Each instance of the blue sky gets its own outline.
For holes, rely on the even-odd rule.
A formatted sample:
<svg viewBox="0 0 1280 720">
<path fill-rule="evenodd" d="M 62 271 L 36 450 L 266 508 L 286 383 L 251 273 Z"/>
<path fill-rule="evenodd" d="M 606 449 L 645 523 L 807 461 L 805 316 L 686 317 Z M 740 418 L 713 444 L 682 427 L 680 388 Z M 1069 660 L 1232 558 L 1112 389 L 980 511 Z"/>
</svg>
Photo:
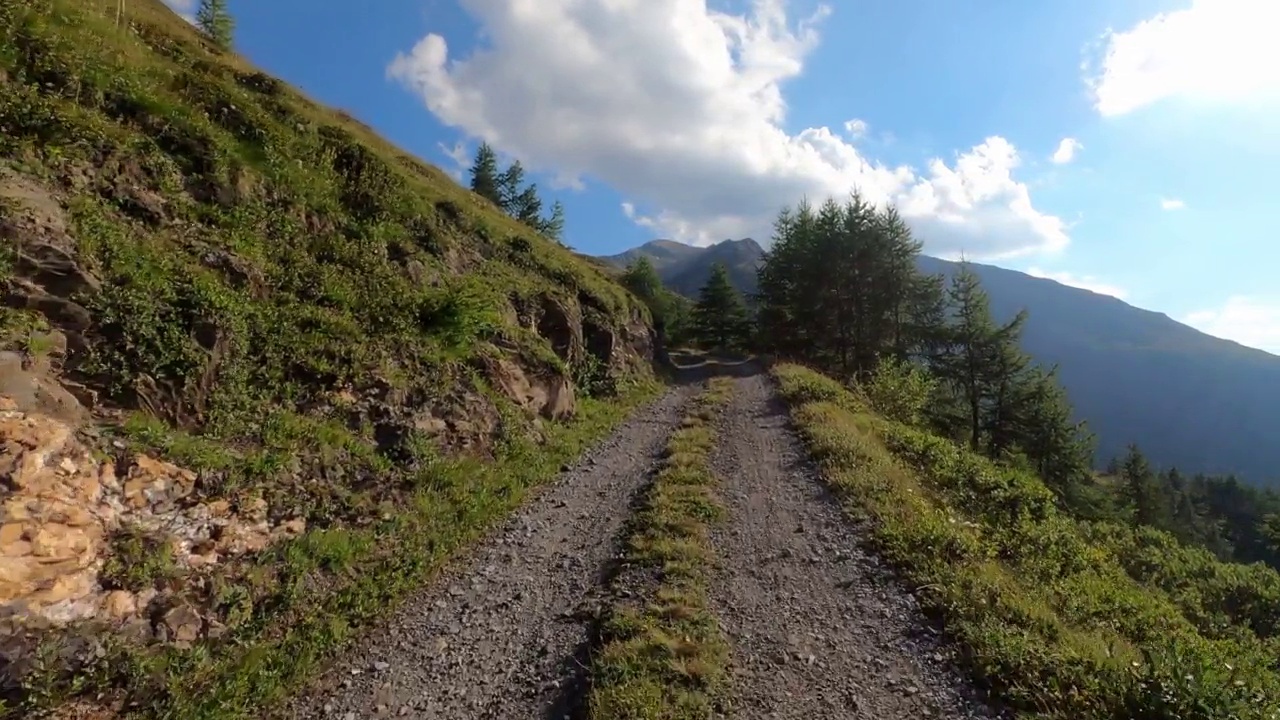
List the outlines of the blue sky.
<svg viewBox="0 0 1280 720">
<path fill-rule="evenodd" d="M 748 235 L 767 241 L 769 220 L 784 204 L 858 189 L 870 198 L 900 207 L 932 254 L 966 256 L 1103 291 L 1231 339 L 1280 353 L 1280 250 L 1269 214 L 1280 191 L 1280 79 L 1266 68 L 1280 67 L 1280 4 L 1270 0 L 912 0 L 710 0 L 386 0 L 357 4 L 341 0 L 231 0 L 240 51 L 262 67 L 300 86 L 313 98 L 359 117 L 402 146 L 451 171 L 481 137 L 531 168 L 545 195 L 567 205 L 567 242 L 585 253 L 611 254 L 660 236 L 704 244 Z"/>
</svg>

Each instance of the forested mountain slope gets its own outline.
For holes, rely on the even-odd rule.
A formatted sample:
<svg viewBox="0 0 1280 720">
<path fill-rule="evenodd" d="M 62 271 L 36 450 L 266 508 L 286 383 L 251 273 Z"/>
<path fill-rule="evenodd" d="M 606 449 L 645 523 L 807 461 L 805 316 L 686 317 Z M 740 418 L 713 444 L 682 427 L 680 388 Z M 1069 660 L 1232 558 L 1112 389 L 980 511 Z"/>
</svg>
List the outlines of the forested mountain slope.
<svg viewBox="0 0 1280 720">
<path fill-rule="evenodd" d="M 991 300 L 993 315 L 1003 320 L 1024 307 L 1030 311 L 1022 346 L 1039 361 L 1059 366 L 1060 377 L 1078 414 L 1098 436 L 1098 462 L 1123 454 L 1126 443 L 1135 442 L 1160 466 L 1175 466 L 1184 473 L 1237 474 L 1252 482 L 1273 485 L 1280 477 L 1280 357 L 1208 335 L 1158 313 L 1137 308 L 1115 298 L 1002 268 L 972 264 Z M 957 264 L 922 256 L 920 266 L 924 272 L 949 274 Z"/>
<path fill-rule="evenodd" d="M 1275 484 L 1280 475 L 1280 365 L 1280 357 L 1201 333 L 1164 315 L 1134 307 L 1118 299 L 1007 269 L 971 263 L 989 296 L 994 317 L 1004 321 L 1025 307 L 1029 312 L 1022 345 L 1038 362 L 1058 365 L 1060 377 L 1079 418 L 1086 419 L 1098 438 L 1098 463 L 1123 453 L 1127 443 L 1137 443 L 1151 460 L 1161 466 L 1176 465 L 1183 473 L 1235 473 L 1254 483 Z M 656 241 L 605 259 L 620 266 L 640 254 L 650 257 L 660 277 L 672 288 L 693 298 L 709 275 L 712 264 L 733 257 L 729 275 L 739 289 L 747 293 L 755 289 L 755 277 L 745 280 L 746 268 L 756 268 L 764 252 L 754 241 L 730 241 L 706 248 L 695 248 L 670 241 Z M 951 274 L 958 264 L 921 255 L 918 268 L 927 273 Z"/>
</svg>

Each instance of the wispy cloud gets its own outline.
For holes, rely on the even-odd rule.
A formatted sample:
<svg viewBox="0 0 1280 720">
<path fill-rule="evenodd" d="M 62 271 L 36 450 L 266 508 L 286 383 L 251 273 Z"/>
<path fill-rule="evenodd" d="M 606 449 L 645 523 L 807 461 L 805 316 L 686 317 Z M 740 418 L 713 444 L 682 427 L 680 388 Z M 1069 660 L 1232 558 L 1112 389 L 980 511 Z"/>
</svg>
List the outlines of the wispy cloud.
<svg viewBox="0 0 1280 720">
<path fill-rule="evenodd" d="M 1160 203 L 1161 210 L 1170 211 L 1185 209 L 1185 203 L 1181 199 L 1169 198 L 1161 198 Z"/>
<path fill-rule="evenodd" d="M 1077 152 L 1083 149 L 1083 145 L 1074 138 L 1068 137 L 1062 139 L 1051 157 L 1051 161 L 1055 164 L 1063 164 L 1070 163 L 1074 158 Z"/>
<path fill-rule="evenodd" d="M 1078 276 L 1068 272 L 1060 271 L 1046 271 L 1037 267 L 1032 267 L 1026 271 L 1030 276 L 1053 280 L 1065 285 L 1087 290 L 1121 299 L 1126 299 L 1128 295 L 1127 291 L 1118 286 L 1104 282 L 1093 276 Z"/>
</svg>

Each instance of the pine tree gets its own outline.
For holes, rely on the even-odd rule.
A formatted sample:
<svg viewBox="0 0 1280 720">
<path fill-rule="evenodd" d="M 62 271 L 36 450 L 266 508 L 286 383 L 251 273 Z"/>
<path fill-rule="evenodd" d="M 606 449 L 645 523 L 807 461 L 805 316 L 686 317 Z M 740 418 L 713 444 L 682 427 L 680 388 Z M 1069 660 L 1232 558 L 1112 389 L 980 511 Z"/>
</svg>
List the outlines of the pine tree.
<svg viewBox="0 0 1280 720">
<path fill-rule="evenodd" d="M 487 143 L 483 142 L 478 147 L 472 166 L 469 171 L 470 177 L 470 189 L 477 194 L 502 207 L 502 197 L 500 191 L 500 177 L 496 152 Z"/>
<path fill-rule="evenodd" d="M 521 163 L 517 159 L 503 172 L 498 176 L 497 185 L 498 203 L 511 217 L 518 217 L 521 209 L 521 203 L 526 202 L 528 198 L 524 197 L 523 193 L 527 192 L 523 187 L 525 173 Z"/>
<path fill-rule="evenodd" d="M 553 204 L 551 214 L 547 218 L 540 220 L 539 225 L 540 232 L 549 238 L 562 243 L 562 238 L 565 220 L 564 215 L 564 208 L 561 202 L 557 200 Z"/>
<path fill-rule="evenodd" d="M 518 192 L 510 202 L 510 207 L 508 211 L 515 219 L 524 224 L 537 230 L 541 230 L 542 220 L 541 216 L 542 202 L 537 192 L 536 184 L 531 184 Z"/>
<path fill-rule="evenodd" d="M 843 205 L 829 199 L 816 209 L 807 202 L 783 210 L 775 220 L 773 245 L 758 272 L 759 334 L 767 350 L 800 359 L 844 377 L 868 378 L 885 355 L 909 360 L 933 347 L 927 339 L 941 320 L 941 286 L 936 278 L 924 278 L 915 267 L 921 246 L 894 210 L 880 210 L 854 193 Z"/>
<path fill-rule="evenodd" d="M 1130 445 L 1120 467 L 1123 486 L 1122 492 L 1130 514 L 1131 523 L 1135 526 L 1163 527 L 1167 514 L 1162 506 L 1162 499 L 1156 478 L 1147 461 L 1136 445 Z"/>
<path fill-rule="evenodd" d="M 1035 367 L 1022 389 L 1019 406 L 1015 415 L 1017 424 L 1013 440 L 1031 462 L 1033 467 L 1048 486 L 1057 491 L 1069 506 L 1077 499 L 1082 499 L 1081 492 L 1083 486 L 1092 484 L 1091 470 L 1094 439 L 1083 422 L 1075 422 L 1065 391 L 1057 381 L 1056 368 L 1046 371 Z"/>
<path fill-rule="evenodd" d="M 226 0 L 201 0 L 196 13 L 196 24 L 213 43 L 223 50 L 230 50 L 233 40 L 235 22 L 226 5 Z"/>
<path fill-rule="evenodd" d="M 976 450 L 981 448 L 982 439 L 984 402 L 990 382 L 992 364 L 996 358 L 995 338 L 999 332 L 991 319 L 988 298 L 982 289 L 978 277 L 963 263 L 953 277 L 947 294 L 954 317 L 948 336 L 948 348 L 938 360 L 936 369 L 941 378 L 954 388 L 962 407 L 962 421 L 966 438 L 971 447 Z"/>
<path fill-rule="evenodd" d="M 699 339 L 711 347 L 728 350 L 740 348 L 747 338 L 748 324 L 745 304 L 739 292 L 731 285 L 725 265 L 717 263 L 712 266 L 710 277 L 701 290 L 699 299 L 693 310 L 694 331 Z"/>
</svg>

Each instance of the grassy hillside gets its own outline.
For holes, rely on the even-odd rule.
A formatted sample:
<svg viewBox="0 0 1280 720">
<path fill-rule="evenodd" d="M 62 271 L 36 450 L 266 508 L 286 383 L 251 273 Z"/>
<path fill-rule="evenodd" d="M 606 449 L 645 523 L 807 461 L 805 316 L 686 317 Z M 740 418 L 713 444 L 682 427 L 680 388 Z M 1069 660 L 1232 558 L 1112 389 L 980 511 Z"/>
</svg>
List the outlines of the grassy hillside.
<svg viewBox="0 0 1280 720">
<path fill-rule="evenodd" d="M 186 718 L 258 715 L 261 704 L 297 682 L 357 625 L 371 618 L 613 422 L 646 390 L 651 344 L 649 312 L 598 267 L 534 233 L 346 115 L 323 108 L 240 58 L 218 52 L 158 0 L 129 0 L 120 19 L 113 0 L 14 0 L 0 4 L 0 351 L 16 362 L 0 387 L 15 413 L 51 413 L 71 424 L 97 426 L 84 440 L 124 470 L 137 452 L 166 458 L 197 474 L 189 502 L 240 507 L 264 501 L 271 524 L 298 517 L 308 531 L 275 549 L 199 570 L 163 564 L 156 572 L 128 573 L 138 598 L 156 596 L 137 616 L 169 607 L 192 607 L 202 630 L 192 649 L 176 649 L 154 625 L 87 653 L 82 641 L 55 643 L 101 627 L 3 632 L 2 696 L 12 713 L 82 695 L 119 710 Z M 160 540 L 142 533 L 111 540 L 106 567 L 145 563 Z"/>
<path fill-rule="evenodd" d="M 1263 566 L 1219 563 L 1205 550 L 1180 546 L 1172 537 L 1153 530 L 1078 521 L 1057 509 L 1052 492 L 1034 475 L 997 464 L 911 426 L 883 419 L 859 393 L 797 365 L 778 365 L 773 372 L 823 476 L 856 516 L 868 521 L 874 546 L 896 565 L 952 641 L 959 643 L 961 662 L 980 686 L 1024 717 L 1100 720 L 1123 717 L 1144 720 L 1270 719 L 1280 717 L 1280 574 Z"/>
</svg>

